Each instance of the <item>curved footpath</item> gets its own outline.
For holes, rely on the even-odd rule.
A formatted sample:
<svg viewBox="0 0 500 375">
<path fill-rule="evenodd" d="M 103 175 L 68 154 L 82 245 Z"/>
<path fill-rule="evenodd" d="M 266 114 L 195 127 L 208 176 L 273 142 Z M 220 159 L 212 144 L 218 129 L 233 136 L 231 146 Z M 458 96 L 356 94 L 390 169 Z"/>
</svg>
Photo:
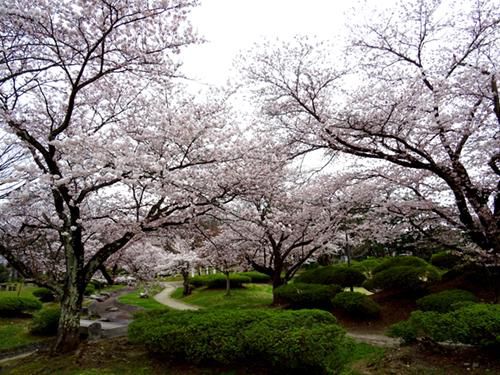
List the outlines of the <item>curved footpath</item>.
<svg viewBox="0 0 500 375">
<path fill-rule="evenodd" d="M 154 298 L 156 301 L 173 309 L 180 310 L 198 310 L 200 307 L 192 305 L 171 298 L 172 293 L 178 288 L 182 287 L 182 283 L 176 282 L 164 282 L 160 284 L 165 288 L 161 292 L 155 295 Z"/>
</svg>

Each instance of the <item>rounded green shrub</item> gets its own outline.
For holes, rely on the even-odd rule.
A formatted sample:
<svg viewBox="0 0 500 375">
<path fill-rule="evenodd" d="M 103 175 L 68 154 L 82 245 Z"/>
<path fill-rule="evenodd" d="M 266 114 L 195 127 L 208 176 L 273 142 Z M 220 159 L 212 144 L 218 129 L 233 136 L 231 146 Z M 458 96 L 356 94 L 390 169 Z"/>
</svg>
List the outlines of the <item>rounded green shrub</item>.
<svg viewBox="0 0 500 375">
<path fill-rule="evenodd" d="M 0 295 L 0 316 L 5 316 L 9 317 L 22 315 L 23 313 L 32 312 L 42 309 L 42 303 L 37 299 L 31 297 L 3 296 Z"/>
<path fill-rule="evenodd" d="M 443 251 L 433 254 L 431 257 L 431 264 L 439 268 L 444 269 L 450 269 L 456 266 L 460 263 L 460 259 L 461 260 L 459 256 L 455 255 L 448 251 Z"/>
<path fill-rule="evenodd" d="M 271 281 L 271 277 L 268 275 L 255 271 L 250 271 L 246 272 L 241 272 L 237 274 L 240 275 L 244 277 L 248 277 L 251 279 L 251 283 L 268 283 Z"/>
<path fill-rule="evenodd" d="M 315 310 L 302 311 L 264 310 L 207 310 L 183 312 L 177 311 L 138 315 L 129 327 L 129 340 L 135 343 L 145 344 L 147 349 L 156 353 L 196 363 L 216 363 L 226 365 L 256 361 L 266 364 L 284 373 L 297 372 L 308 372 L 316 374 L 327 374 L 340 372 L 345 363 L 345 349 L 347 345 L 343 330 L 337 325 L 334 317 L 326 312 Z"/>
<path fill-rule="evenodd" d="M 325 285 L 315 284 L 299 283 L 295 282 L 290 284 L 284 285 L 277 288 L 273 292 L 275 296 L 280 303 L 286 304 L 293 308 L 320 308 L 327 309 L 332 308 L 331 299 L 343 289 L 337 285 Z"/>
<path fill-rule="evenodd" d="M 420 293 L 426 290 L 428 286 L 440 279 L 440 276 L 437 270 L 431 266 L 424 267 L 402 266 L 396 266 L 384 270 L 377 273 L 370 279 L 366 281 L 363 285 L 367 290 L 399 290 L 411 293 Z"/>
<path fill-rule="evenodd" d="M 426 261 L 418 257 L 412 256 L 397 256 L 395 257 L 389 257 L 385 258 L 380 264 L 373 269 L 373 275 L 384 271 L 390 268 L 399 267 L 403 267 L 424 268 L 430 266 Z"/>
<path fill-rule="evenodd" d="M 360 286 L 366 278 L 364 274 L 358 270 L 354 269 L 354 268 L 342 265 L 335 265 L 331 266 L 319 267 L 315 269 L 308 270 L 296 277 L 295 282 L 301 283 L 318 284 L 323 284 L 327 285 L 332 284 L 338 285 L 345 287 Z"/>
<path fill-rule="evenodd" d="M 33 291 L 32 294 L 36 297 L 42 302 L 50 302 L 54 301 L 55 297 L 54 293 L 50 290 L 46 288 L 41 287 L 43 288 L 38 288 Z"/>
<path fill-rule="evenodd" d="M 380 313 L 380 306 L 374 301 L 366 295 L 356 292 L 341 292 L 334 297 L 332 301 L 333 306 L 342 310 L 357 318 L 373 318 L 377 317 Z"/>
<path fill-rule="evenodd" d="M 197 276 L 190 278 L 190 284 L 197 287 L 205 286 L 210 289 L 224 289 L 226 286 L 226 275 L 220 274 Z M 250 283 L 251 279 L 250 277 L 237 274 L 230 274 L 230 288 L 240 288 L 246 283 Z"/>
<path fill-rule="evenodd" d="M 350 267 L 353 269 L 358 271 L 362 273 L 367 277 L 371 277 L 373 273 L 373 270 L 382 263 L 385 259 L 386 258 L 369 258 L 359 261 L 353 261 Z"/>
<path fill-rule="evenodd" d="M 421 298 L 416 301 L 417 305 L 420 310 L 426 311 L 447 312 L 464 306 L 457 305 L 458 303 L 463 302 L 476 302 L 477 298 L 470 292 L 464 290 L 456 289 L 451 289 L 442 292 L 431 294 Z"/>
<path fill-rule="evenodd" d="M 0 264 L 0 283 L 4 283 L 8 281 L 9 281 L 10 275 L 9 269 L 4 265 L 2 264 Z"/>
<path fill-rule="evenodd" d="M 51 336 L 57 334 L 58 326 L 61 312 L 59 307 L 49 308 L 43 309 L 34 314 L 32 322 L 30 329 L 30 332 L 35 335 Z"/>
<path fill-rule="evenodd" d="M 500 305 L 488 304 L 472 304 L 447 313 L 440 313 L 432 311 L 427 312 L 417 311 L 413 312 L 408 320 L 390 327 L 388 334 L 396 337 L 400 337 L 407 341 L 411 341 L 420 338 L 426 338 L 438 342 L 450 341 L 450 342 L 474 345 L 483 347 L 500 346 Z"/>
<path fill-rule="evenodd" d="M 96 289 L 94 285 L 95 284 L 89 283 L 86 287 L 84 293 L 84 295 L 89 296 L 96 293 Z"/>
</svg>

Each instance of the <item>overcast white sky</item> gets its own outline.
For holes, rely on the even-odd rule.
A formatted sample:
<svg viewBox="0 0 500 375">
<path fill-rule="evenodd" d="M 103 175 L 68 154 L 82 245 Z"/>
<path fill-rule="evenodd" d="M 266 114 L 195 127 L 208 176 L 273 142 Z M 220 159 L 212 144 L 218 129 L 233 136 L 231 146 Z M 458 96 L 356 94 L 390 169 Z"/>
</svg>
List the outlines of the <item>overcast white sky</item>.
<svg viewBox="0 0 500 375">
<path fill-rule="evenodd" d="M 184 70 L 189 76 L 210 84 L 223 84 L 227 78 L 234 59 L 240 51 L 249 49 L 256 42 L 266 39 L 273 40 L 277 38 L 286 39 L 298 34 L 304 34 L 318 37 L 322 39 L 342 40 L 346 36 L 344 26 L 346 22 L 345 12 L 349 13 L 349 8 L 358 1 L 320 0 L 201 0 L 200 6 L 193 10 L 191 17 L 194 28 L 208 41 L 203 45 L 192 46 L 183 52 Z"/>
</svg>

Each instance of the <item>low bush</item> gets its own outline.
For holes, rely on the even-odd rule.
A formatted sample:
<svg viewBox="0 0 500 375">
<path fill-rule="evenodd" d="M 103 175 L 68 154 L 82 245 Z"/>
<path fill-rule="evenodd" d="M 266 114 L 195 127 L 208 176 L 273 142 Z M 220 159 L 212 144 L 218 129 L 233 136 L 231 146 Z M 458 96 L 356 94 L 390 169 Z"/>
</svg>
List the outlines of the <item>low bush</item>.
<svg viewBox="0 0 500 375">
<path fill-rule="evenodd" d="M 333 297 L 343 289 L 337 285 L 325 285 L 315 284 L 299 283 L 295 282 L 290 284 L 284 285 L 279 287 L 274 290 L 274 294 L 279 303 L 287 304 L 293 308 L 320 308 L 327 309 L 332 307 L 331 301 Z"/>
<path fill-rule="evenodd" d="M 256 271 L 250 271 L 246 272 L 241 272 L 237 274 L 244 277 L 248 277 L 250 278 L 252 283 L 266 283 L 270 282 L 271 278 L 270 276 Z"/>
<path fill-rule="evenodd" d="M 54 301 L 55 297 L 54 293 L 50 290 L 46 288 L 37 288 L 31 293 L 36 297 L 42 302 L 50 302 Z"/>
<path fill-rule="evenodd" d="M 4 296 L 0 296 L 0 316 L 9 317 L 22 315 L 24 313 L 30 313 L 42 309 L 42 303 L 38 299 L 30 297 Z"/>
<path fill-rule="evenodd" d="M 334 297 L 332 301 L 333 306 L 342 310 L 357 318 L 373 318 L 377 317 L 380 313 L 380 306 L 374 301 L 366 295 L 356 292 L 341 292 Z"/>
<path fill-rule="evenodd" d="M 366 281 L 363 285 L 367 290 L 398 290 L 410 293 L 421 293 L 427 289 L 431 284 L 439 280 L 440 278 L 439 272 L 432 266 L 423 267 L 403 266 L 397 266 L 389 268 L 377 273 L 370 279 Z"/>
<path fill-rule="evenodd" d="M 427 311 L 446 312 L 462 307 L 459 303 L 462 302 L 476 302 L 477 298 L 470 292 L 464 290 L 456 289 L 451 289 L 442 292 L 431 294 L 427 296 L 421 298 L 416 301 L 417 305 L 420 310 Z"/>
<path fill-rule="evenodd" d="M 331 284 L 339 285 L 343 287 L 360 286 L 366 278 L 362 272 L 351 267 L 343 265 L 334 265 L 332 266 L 319 267 L 315 269 L 308 270 L 296 277 L 295 281 L 299 283 L 320 284 L 328 285 Z"/>
<path fill-rule="evenodd" d="M 367 277 L 371 277 L 373 273 L 373 270 L 382 263 L 385 259 L 386 258 L 369 258 L 359 261 L 353 261 L 350 267 L 353 269 L 362 273 Z"/>
<path fill-rule="evenodd" d="M 225 275 L 221 274 L 212 274 L 214 275 L 195 276 L 190 279 L 190 284 L 197 287 L 205 286 L 210 289 L 222 289 L 226 287 L 226 279 Z M 230 274 L 230 288 L 241 288 L 244 283 L 251 283 L 251 278 L 247 276 L 243 276 L 238 274 Z"/>
<path fill-rule="evenodd" d="M 461 260 L 459 256 L 455 255 L 448 251 L 443 251 L 433 254 L 431 257 L 431 264 L 439 268 L 444 269 L 450 269 L 456 266 L 460 263 L 460 259 Z"/>
<path fill-rule="evenodd" d="M 398 256 L 394 257 L 387 257 L 377 266 L 373 270 L 373 275 L 384 271 L 390 268 L 399 267 L 427 268 L 430 264 L 421 258 L 413 256 Z"/>
<path fill-rule="evenodd" d="M 472 304 L 447 313 L 440 313 L 432 311 L 427 312 L 417 311 L 413 312 L 408 320 L 397 324 L 390 327 L 388 334 L 394 337 L 400 337 L 407 342 L 413 341 L 419 338 L 426 338 L 436 342 L 442 342 L 447 341 L 457 343 L 476 345 L 481 347 L 500 346 L 500 305 L 486 304 Z"/>
<path fill-rule="evenodd" d="M 334 317 L 329 313 L 317 310 L 297 311 L 256 310 L 205 310 L 193 312 L 168 311 L 153 315 L 141 314 L 129 325 L 129 338 L 132 342 L 144 344 L 152 352 L 197 363 L 215 363 L 227 365 L 238 363 L 250 363 L 254 361 L 272 366 L 275 369 L 289 373 L 298 371 L 318 374 L 339 373 L 345 363 L 347 342 L 342 329 L 337 325 Z"/>
<path fill-rule="evenodd" d="M 57 334 L 58 325 L 60 317 L 60 307 L 53 307 L 44 309 L 43 309 L 34 314 L 30 329 L 30 332 L 35 335 L 51 336 Z"/>
<path fill-rule="evenodd" d="M 2 264 L 0 264 L 0 283 L 5 283 L 9 281 L 10 275 L 9 269 L 4 265 Z"/>
<path fill-rule="evenodd" d="M 96 289 L 94 285 L 95 284 L 89 283 L 86 287 L 84 293 L 84 295 L 89 296 L 96 293 Z"/>
</svg>

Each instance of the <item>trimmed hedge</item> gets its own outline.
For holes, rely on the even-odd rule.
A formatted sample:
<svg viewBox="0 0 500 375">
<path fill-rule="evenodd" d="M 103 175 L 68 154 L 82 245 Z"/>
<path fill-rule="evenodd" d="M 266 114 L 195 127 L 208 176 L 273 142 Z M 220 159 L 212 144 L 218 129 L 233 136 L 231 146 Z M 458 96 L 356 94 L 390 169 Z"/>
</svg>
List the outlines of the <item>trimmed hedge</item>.
<svg viewBox="0 0 500 375">
<path fill-rule="evenodd" d="M 27 312 L 33 312 L 42 309 L 42 303 L 37 299 L 30 297 L 4 296 L 0 296 L 0 316 L 4 316 L 8 317 L 21 315 Z"/>
<path fill-rule="evenodd" d="M 178 311 L 166 311 L 159 313 L 138 315 L 129 327 L 129 340 L 134 343 L 145 344 L 148 350 L 167 356 L 196 363 L 217 363 L 225 365 L 256 362 L 271 366 L 276 370 L 307 372 L 318 374 L 328 374 L 340 372 L 345 363 L 346 351 L 349 344 L 344 335 L 344 331 L 336 323 L 336 319 L 329 313 L 317 310 L 297 311 L 256 310 L 207 310 L 182 312 Z"/>
<path fill-rule="evenodd" d="M 369 258 L 359 261 L 353 261 L 350 267 L 351 268 L 358 271 L 362 273 L 367 277 L 371 277 L 373 273 L 373 270 L 382 263 L 385 259 L 386 258 Z"/>
<path fill-rule="evenodd" d="M 96 289 L 94 284 L 90 283 L 86 286 L 84 293 L 84 295 L 89 296 L 96 293 Z"/>
<path fill-rule="evenodd" d="M 424 268 L 429 266 L 429 263 L 422 259 L 418 257 L 412 256 L 398 256 L 394 257 L 388 257 L 384 259 L 382 263 L 377 266 L 373 269 L 373 275 L 384 271 L 390 268 L 399 267 L 422 267 Z"/>
<path fill-rule="evenodd" d="M 55 300 L 55 296 L 52 291 L 46 288 L 41 287 L 36 289 L 31 293 L 36 297 L 42 302 L 51 302 Z"/>
<path fill-rule="evenodd" d="M 43 309 L 34 314 L 30 329 L 30 332 L 35 335 L 51 336 L 57 334 L 58 327 L 61 311 L 59 307 L 53 307 L 51 308 Z"/>
<path fill-rule="evenodd" d="M 332 301 L 333 306 L 342 310 L 350 314 L 355 317 L 362 318 L 373 318 L 377 317 L 380 313 L 380 306 L 374 301 L 366 295 L 356 292 L 341 292 L 334 297 Z"/>
<path fill-rule="evenodd" d="M 366 278 L 364 274 L 358 270 L 344 265 L 336 265 L 332 266 L 319 267 L 315 269 L 308 270 L 299 275 L 295 278 L 295 282 L 301 283 L 318 284 L 322 284 L 327 285 L 332 284 L 339 285 L 343 287 L 360 286 L 364 282 Z"/>
<path fill-rule="evenodd" d="M 464 290 L 456 289 L 450 289 L 442 292 L 431 294 L 421 298 L 416 301 L 418 308 L 423 311 L 434 311 L 443 313 L 451 311 L 461 307 L 459 303 L 466 302 L 476 302 L 477 298 L 470 292 Z"/>
<path fill-rule="evenodd" d="M 255 271 L 250 271 L 246 272 L 241 272 L 237 274 L 244 277 L 248 277 L 251 279 L 251 283 L 268 283 L 271 281 L 271 277 L 268 275 Z"/>
<path fill-rule="evenodd" d="M 411 342 L 421 338 L 426 338 L 436 342 L 442 342 L 447 341 L 458 343 L 475 345 L 483 347 L 500 346 L 500 305 L 486 304 L 473 304 L 447 313 L 439 313 L 432 311 L 428 312 L 416 311 L 411 314 L 410 319 L 396 324 L 390 327 L 388 334 L 394 337 L 400 337 L 406 342 Z"/>
<path fill-rule="evenodd" d="M 214 275 L 195 276 L 190 279 L 190 284 L 197 287 L 205 286 L 210 289 L 224 289 L 226 286 L 226 279 L 225 275 L 221 274 L 212 274 Z M 242 276 L 238 274 L 230 274 L 230 288 L 241 288 L 244 283 L 251 283 L 251 278 L 247 276 Z"/>
<path fill-rule="evenodd" d="M 444 269 L 450 269 L 456 266 L 460 263 L 461 260 L 459 256 L 453 254 L 448 251 L 444 251 L 433 254 L 431 257 L 431 264 L 439 268 Z"/>
<path fill-rule="evenodd" d="M 284 285 L 279 287 L 274 290 L 274 295 L 280 303 L 288 304 L 291 308 L 319 308 L 328 309 L 332 307 L 331 300 L 338 293 L 342 291 L 342 287 L 335 285 L 327 285 L 315 284 L 299 283 L 295 282 L 290 284 Z"/>
<path fill-rule="evenodd" d="M 432 266 L 421 267 L 407 266 L 398 266 L 394 267 L 391 267 L 377 273 L 376 272 L 372 278 L 368 280 L 362 285 L 369 290 L 375 290 L 379 289 L 384 290 L 399 290 L 411 293 L 420 293 L 424 291 L 433 283 L 439 280 L 440 278 L 439 272 Z"/>
</svg>

